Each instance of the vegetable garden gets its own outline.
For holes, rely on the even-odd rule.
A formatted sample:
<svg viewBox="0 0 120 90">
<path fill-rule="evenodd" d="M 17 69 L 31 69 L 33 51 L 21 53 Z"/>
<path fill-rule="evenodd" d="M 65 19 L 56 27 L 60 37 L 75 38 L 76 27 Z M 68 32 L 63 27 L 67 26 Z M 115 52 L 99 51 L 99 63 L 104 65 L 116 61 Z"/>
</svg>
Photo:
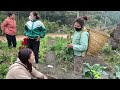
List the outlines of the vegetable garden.
<svg viewBox="0 0 120 90">
<path fill-rule="evenodd" d="M 39 71 L 47 75 L 58 78 L 59 79 L 120 79 L 120 48 L 119 46 L 116 50 L 112 50 L 112 47 L 109 42 L 106 43 L 99 54 L 95 57 L 91 56 L 86 57 L 84 61 L 84 65 L 83 72 L 79 75 L 74 75 L 73 68 L 73 53 L 71 49 L 67 49 L 67 43 L 70 43 L 70 37 L 66 38 L 58 37 L 52 38 L 57 34 L 61 34 L 61 36 L 64 36 L 64 34 L 73 34 L 74 31 L 72 27 L 71 28 L 74 19 L 76 18 L 76 11 L 48 11 L 49 13 L 45 11 L 38 11 L 41 15 L 42 19 L 42 21 L 45 25 L 47 32 L 47 34 L 45 38 L 41 39 L 40 45 L 39 56 L 39 64 L 40 68 Z M 118 23 L 120 18 L 120 12 L 118 11 L 79 11 L 79 14 L 85 16 L 83 15 L 91 16 L 90 20 L 86 23 L 86 27 L 97 29 L 98 29 L 105 32 L 109 34 L 111 34 L 111 33 Z M 22 42 L 23 37 L 19 40 L 17 40 L 17 48 L 15 49 L 12 48 L 10 49 L 7 48 L 7 43 L 2 38 L 6 39 L 5 38 L 4 36 L 0 36 L 0 79 L 5 79 L 6 74 L 8 70 L 9 66 L 15 62 L 17 58 L 17 54 Z M 24 29 L 24 25 L 25 23 L 28 19 L 29 11 L 16 11 L 17 31 L 17 35 L 21 35 L 19 36 L 22 37 Z M 2 22 L 6 17 L 6 15 L 7 11 L 0 11 L 0 25 Z M 0 31 L 0 35 L 2 35 L 1 30 Z"/>
<path fill-rule="evenodd" d="M 101 51 L 101 53 L 96 57 L 88 57 L 84 62 L 84 66 L 83 73 L 81 73 L 81 76 L 75 76 L 73 72 L 73 54 L 71 50 L 66 48 L 67 40 L 67 39 L 56 37 L 57 38 L 46 37 L 43 39 L 41 39 L 39 57 L 39 61 L 40 71 L 47 75 L 52 75 L 50 76 L 56 77 L 60 79 L 101 79 L 116 78 L 120 78 L 119 66 L 120 62 L 120 56 L 119 54 L 115 54 L 114 55 L 115 51 L 111 50 L 111 46 L 108 44 L 105 45 Z M 17 48 L 15 49 L 7 49 L 7 43 L 0 42 L 0 64 L 0 78 L 3 79 L 4 79 L 10 65 L 15 62 L 17 57 L 17 53 L 21 44 L 22 41 L 18 41 L 17 44 Z M 48 65 L 52 65 L 53 66 L 52 68 L 48 67 Z M 116 52 L 120 52 L 118 47 L 118 51 L 117 49 Z"/>
</svg>

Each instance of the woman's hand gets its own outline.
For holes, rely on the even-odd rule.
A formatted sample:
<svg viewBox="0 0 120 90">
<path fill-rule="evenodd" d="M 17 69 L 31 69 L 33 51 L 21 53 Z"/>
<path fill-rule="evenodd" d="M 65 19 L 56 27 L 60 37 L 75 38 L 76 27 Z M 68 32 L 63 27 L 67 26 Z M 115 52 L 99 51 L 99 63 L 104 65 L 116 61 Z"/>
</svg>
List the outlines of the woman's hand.
<svg viewBox="0 0 120 90">
<path fill-rule="evenodd" d="M 68 44 L 67 47 L 69 48 L 73 48 L 73 45 L 72 44 Z"/>
<path fill-rule="evenodd" d="M 49 79 L 45 76 L 44 74 L 44 79 Z"/>
<path fill-rule="evenodd" d="M 43 75 L 39 78 L 36 79 L 48 79 L 45 75 L 41 74 Z"/>
<path fill-rule="evenodd" d="M 36 41 L 40 41 L 40 36 L 38 36 Z"/>
</svg>

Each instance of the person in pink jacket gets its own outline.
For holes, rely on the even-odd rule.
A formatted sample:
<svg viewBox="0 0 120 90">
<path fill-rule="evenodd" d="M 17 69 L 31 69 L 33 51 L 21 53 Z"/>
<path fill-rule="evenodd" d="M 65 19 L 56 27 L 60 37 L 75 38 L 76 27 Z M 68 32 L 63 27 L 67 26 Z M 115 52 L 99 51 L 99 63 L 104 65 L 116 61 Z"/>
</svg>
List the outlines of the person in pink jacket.
<svg viewBox="0 0 120 90">
<path fill-rule="evenodd" d="M 11 48 L 13 44 L 14 49 L 15 47 L 16 49 L 16 43 L 17 45 L 16 40 L 16 27 L 15 14 L 11 12 L 10 13 L 9 11 L 8 16 L 3 22 L 1 25 L 2 32 L 6 35 L 6 38 L 8 43 L 8 47 Z"/>
</svg>

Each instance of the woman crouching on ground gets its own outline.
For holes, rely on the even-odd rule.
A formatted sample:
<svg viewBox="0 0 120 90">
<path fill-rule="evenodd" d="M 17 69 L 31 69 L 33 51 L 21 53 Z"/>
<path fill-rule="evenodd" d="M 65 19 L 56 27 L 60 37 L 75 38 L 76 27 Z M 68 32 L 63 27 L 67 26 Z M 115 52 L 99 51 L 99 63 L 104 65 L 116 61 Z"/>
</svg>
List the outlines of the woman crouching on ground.
<svg viewBox="0 0 120 90">
<path fill-rule="evenodd" d="M 21 49 L 18 54 L 18 59 L 14 64 L 10 66 L 9 70 L 6 76 L 6 79 L 47 79 L 47 77 L 43 74 L 35 69 L 32 65 L 32 63 L 36 62 L 35 61 L 35 57 L 34 54 L 32 50 L 28 48 L 23 48 L 25 49 Z"/>
</svg>

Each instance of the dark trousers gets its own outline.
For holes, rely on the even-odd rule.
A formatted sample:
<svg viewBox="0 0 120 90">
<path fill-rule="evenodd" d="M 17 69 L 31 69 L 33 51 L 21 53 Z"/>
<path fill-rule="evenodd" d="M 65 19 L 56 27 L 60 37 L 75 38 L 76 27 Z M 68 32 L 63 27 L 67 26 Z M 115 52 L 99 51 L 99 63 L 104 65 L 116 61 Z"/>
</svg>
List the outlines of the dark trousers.
<svg viewBox="0 0 120 90">
<path fill-rule="evenodd" d="M 6 34 L 7 41 L 9 49 L 13 44 L 13 47 L 16 47 L 16 43 L 17 45 L 16 40 L 16 36 L 14 34 L 13 36 Z"/>
<path fill-rule="evenodd" d="M 33 53 L 34 51 L 35 59 L 36 63 L 38 63 L 39 55 L 39 51 L 40 41 L 36 41 L 36 39 L 28 39 L 27 43 L 28 43 L 27 47 L 28 45 L 28 48 L 32 49 Z"/>
</svg>

